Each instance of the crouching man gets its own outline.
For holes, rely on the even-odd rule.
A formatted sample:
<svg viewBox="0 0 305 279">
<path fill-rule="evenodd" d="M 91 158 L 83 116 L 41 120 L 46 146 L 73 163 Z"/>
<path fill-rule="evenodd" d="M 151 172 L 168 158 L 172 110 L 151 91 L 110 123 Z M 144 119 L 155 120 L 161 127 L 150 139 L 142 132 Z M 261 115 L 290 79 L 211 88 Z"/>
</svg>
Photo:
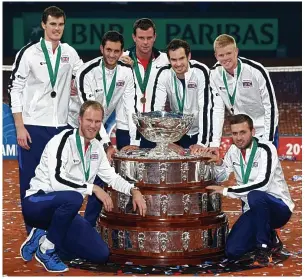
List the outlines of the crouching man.
<svg viewBox="0 0 305 279">
<path fill-rule="evenodd" d="M 247 115 L 243 114 L 232 116 L 230 121 L 233 143 L 226 154 L 223 160 L 215 158 L 215 162 L 216 182 L 222 182 L 226 180 L 233 171 L 238 185 L 226 188 L 221 186 L 209 186 L 206 188 L 232 198 L 241 198 L 243 206 L 243 213 L 233 226 L 228 236 L 225 250 L 226 254 L 229 259 L 238 259 L 248 252 L 255 251 L 254 256 L 254 265 L 267 265 L 272 259 L 272 253 L 282 248 L 282 243 L 279 239 L 275 231 L 276 228 L 280 228 L 286 224 L 290 218 L 294 207 L 283 173 L 281 165 L 279 161 L 276 148 L 271 142 L 258 141 L 254 136 L 255 132 L 252 119 Z"/>
<path fill-rule="evenodd" d="M 84 196 L 94 194 L 104 205 L 105 211 L 110 211 L 114 208 L 110 196 L 101 188 L 92 183 L 97 175 L 115 190 L 132 196 L 134 209 L 138 208 L 141 215 L 145 217 L 146 209 L 146 204 L 139 190 L 118 175 L 109 164 L 107 157 L 101 144 L 95 138 L 101 127 L 103 116 L 103 108 L 97 101 L 87 101 L 81 106 L 79 116 L 79 129 L 65 130 L 51 139 L 46 146 L 42 155 L 40 162 L 30 183 L 30 189 L 26 191 L 26 195 L 22 203 L 22 210 L 26 223 L 34 227 L 20 249 L 21 256 L 25 261 L 29 261 L 34 257 L 50 272 L 65 272 L 69 268 L 64 264 L 58 255 L 64 254 L 74 258 L 81 258 L 96 263 L 103 263 L 107 261 L 109 254 L 109 249 L 98 233 L 83 217 L 78 214 L 83 202 Z"/>
</svg>

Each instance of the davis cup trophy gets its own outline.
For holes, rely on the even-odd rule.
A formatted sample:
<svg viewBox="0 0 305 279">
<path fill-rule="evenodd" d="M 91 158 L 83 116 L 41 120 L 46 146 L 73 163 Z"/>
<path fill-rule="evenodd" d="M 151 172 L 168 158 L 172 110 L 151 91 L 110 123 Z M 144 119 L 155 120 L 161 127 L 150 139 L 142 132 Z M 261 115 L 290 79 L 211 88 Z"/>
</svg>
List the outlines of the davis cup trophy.
<svg viewBox="0 0 305 279">
<path fill-rule="evenodd" d="M 110 261 L 121 263 L 131 262 L 134 264 L 157 265 L 199 264 L 204 260 L 211 260 L 223 255 L 225 242 L 228 231 L 228 224 L 226 215 L 221 211 L 221 198 L 219 194 L 211 194 L 204 188 L 213 182 L 213 168 L 207 162 L 207 157 L 191 155 L 186 149 L 185 155 L 179 155 L 169 149 L 168 144 L 179 140 L 191 127 L 194 119 L 193 115 L 168 112 L 155 111 L 157 112 L 141 113 L 133 116 L 138 129 L 146 139 L 157 143 L 157 147 L 153 149 L 142 149 L 117 153 L 114 158 L 115 169 L 124 178 L 139 187 L 147 203 L 147 213 L 145 217 L 141 217 L 138 213 L 133 211 L 132 198 L 124 194 L 115 191 L 108 187 L 107 191 L 113 200 L 114 208 L 112 212 L 102 212 L 99 221 L 102 237 L 109 246 L 111 252 Z"/>
</svg>

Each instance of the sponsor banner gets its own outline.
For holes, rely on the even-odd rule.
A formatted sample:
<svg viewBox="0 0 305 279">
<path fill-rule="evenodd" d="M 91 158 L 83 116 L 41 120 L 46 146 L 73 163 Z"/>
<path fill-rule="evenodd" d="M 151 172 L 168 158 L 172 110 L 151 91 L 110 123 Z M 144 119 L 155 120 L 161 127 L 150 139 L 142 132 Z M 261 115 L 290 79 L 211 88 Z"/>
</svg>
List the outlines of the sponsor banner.
<svg viewBox="0 0 305 279">
<path fill-rule="evenodd" d="M 157 32 L 157 39 L 154 47 L 160 49 L 164 49 L 169 42 L 176 37 L 187 41 L 190 45 L 192 51 L 212 51 L 215 38 L 220 34 L 225 33 L 234 36 L 238 45 L 239 49 L 256 51 L 277 50 L 279 29 L 277 18 L 152 18 L 156 24 Z M 86 17 L 82 14 L 78 14 L 74 13 L 69 16 L 65 26 L 63 41 L 73 46 L 76 50 L 95 51 L 99 49 L 101 38 L 106 31 L 115 30 L 121 33 L 124 37 L 126 48 L 133 45 L 132 35 L 135 18 L 102 18 L 98 16 Z M 13 18 L 14 41 L 13 45 L 15 50 L 18 50 L 31 40 L 38 40 L 43 34 L 40 21 L 41 13 L 28 13 L 24 12 L 22 18 Z"/>
<path fill-rule="evenodd" d="M 295 160 L 301 161 L 302 159 L 302 137 L 280 137 L 279 140 L 279 145 L 278 152 L 279 156 L 288 156 L 294 157 L 297 159 Z"/>
</svg>

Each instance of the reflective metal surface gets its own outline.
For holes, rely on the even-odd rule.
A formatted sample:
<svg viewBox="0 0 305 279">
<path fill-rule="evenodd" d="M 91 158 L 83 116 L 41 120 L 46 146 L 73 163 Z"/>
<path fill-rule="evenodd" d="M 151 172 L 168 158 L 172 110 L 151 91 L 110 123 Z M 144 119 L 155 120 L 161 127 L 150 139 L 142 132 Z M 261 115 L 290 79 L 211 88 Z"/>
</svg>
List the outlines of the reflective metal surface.
<svg viewBox="0 0 305 279">
<path fill-rule="evenodd" d="M 127 251 L 165 254 L 163 253 L 186 253 L 197 251 L 207 251 L 207 249 L 214 249 L 213 251 L 224 249 L 227 224 L 223 223 L 218 225 L 213 228 L 199 229 L 192 229 L 188 231 L 182 228 L 173 229 L 166 231 L 156 231 L 158 230 L 151 231 L 143 229 L 131 229 L 127 228 L 124 230 L 120 230 L 112 227 L 108 227 L 111 237 L 109 244 L 111 249 L 116 250 L 121 249 Z M 105 234 L 101 235 L 106 242 Z"/>
<path fill-rule="evenodd" d="M 140 216 L 138 210 L 133 210 L 132 197 L 115 191 L 110 187 L 105 187 L 113 202 L 114 207 L 111 212 L 102 211 L 100 218 L 101 237 L 108 243 L 112 257 L 116 257 L 121 260 L 132 260 L 137 259 L 141 262 L 146 260 L 150 263 L 161 264 L 173 262 L 178 259 L 191 263 L 200 262 L 202 257 L 209 257 L 223 254 L 228 228 L 227 219 L 221 211 L 221 198 L 219 194 L 212 194 L 204 188 L 213 183 L 214 173 L 213 166 L 207 163 L 210 155 L 196 156 L 190 154 L 190 150 L 185 149 L 185 155 L 178 155 L 167 148 L 168 143 L 179 140 L 187 131 L 192 124 L 193 117 L 179 114 L 159 112 L 134 115 L 139 130 L 148 140 L 157 142 L 157 149 L 142 149 L 130 151 L 123 151 L 116 153 L 113 159 L 116 172 L 139 188 L 146 202 L 147 208 L 146 217 Z"/>
<path fill-rule="evenodd" d="M 158 157 L 162 157 L 165 155 L 169 155 L 177 157 L 180 156 L 168 148 L 168 143 L 172 143 L 178 141 L 191 127 L 193 123 L 194 119 L 194 115 L 162 111 L 155 111 L 153 112 L 149 112 L 133 114 L 133 120 L 137 127 L 139 132 L 149 141 L 157 143 L 157 147 L 151 150 L 149 154 L 150 158 Z"/>
<path fill-rule="evenodd" d="M 164 183 L 169 185 L 178 184 L 197 183 L 203 181 L 209 181 L 213 179 L 213 166 L 205 162 L 205 158 L 188 154 L 179 158 L 169 158 L 161 160 L 153 159 L 148 158 L 148 153 L 149 149 L 144 150 L 136 150 L 132 152 L 120 152 L 114 156 L 114 166 L 117 172 L 124 178 L 134 183 L 151 184 L 160 184 Z"/>
<path fill-rule="evenodd" d="M 184 193 L 152 194 L 146 194 L 142 191 L 143 196 L 146 201 L 147 207 L 146 216 L 192 216 L 205 215 L 208 213 L 217 213 L 221 212 L 221 197 L 219 193 L 213 194 L 209 193 L 202 189 L 202 192 Z M 111 194 L 114 207 L 112 212 L 116 213 L 125 214 L 139 215 L 138 211 L 133 211 L 133 206 L 131 197 L 121 193 L 111 190 L 107 190 L 108 193 L 112 192 Z M 106 215 L 106 211 L 102 212 Z"/>
</svg>

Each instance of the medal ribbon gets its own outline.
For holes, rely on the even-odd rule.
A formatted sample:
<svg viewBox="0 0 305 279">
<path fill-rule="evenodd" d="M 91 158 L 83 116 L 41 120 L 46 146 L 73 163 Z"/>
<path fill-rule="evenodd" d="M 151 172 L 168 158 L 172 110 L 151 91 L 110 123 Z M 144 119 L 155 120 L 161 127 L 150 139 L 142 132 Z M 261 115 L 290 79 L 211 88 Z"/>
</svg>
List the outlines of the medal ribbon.
<svg viewBox="0 0 305 279">
<path fill-rule="evenodd" d="M 241 153 L 240 156 L 240 162 L 241 172 L 243 180 L 243 183 L 246 184 L 248 183 L 249 177 L 251 172 L 254 159 L 257 149 L 257 143 L 255 139 L 253 139 L 253 144 L 249 159 L 246 170 L 246 174 L 244 171 L 243 158 Z"/>
<path fill-rule="evenodd" d="M 116 67 L 115 72 L 110 85 L 108 93 L 107 92 L 107 84 L 105 70 L 105 66 L 103 61 L 102 64 L 103 80 L 104 90 L 106 98 L 107 107 L 108 107 L 114 92 L 116 80 L 117 69 Z"/>
<path fill-rule="evenodd" d="M 175 92 L 176 98 L 178 103 L 179 111 L 183 113 L 185 98 L 186 89 L 187 88 L 183 87 L 183 93 L 182 102 L 179 97 L 180 90 L 178 90 L 177 79 L 176 75 L 175 77 L 174 75 L 174 80 Z"/>
<path fill-rule="evenodd" d="M 241 64 L 239 60 L 238 61 L 237 72 L 237 76 L 235 85 L 232 97 L 229 93 L 229 90 L 227 82 L 226 73 L 226 72 L 223 67 L 222 77 L 223 75 L 223 80 L 229 99 L 232 106 L 233 106 L 235 102 L 236 91 L 237 87 L 238 79 L 240 75 L 241 69 Z"/>
<path fill-rule="evenodd" d="M 142 79 L 139 68 L 137 58 L 134 52 L 132 54 L 134 62 L 134 68 L 137 80 L 142 93 L 143 94 L 145 94 L 146 89 L 148 82 L 149 76 L 151 71 L 152 63 L 152 58 L 150 58 L 150 60 L 144 75 L 144 79 L 142 83 Z"/>
<path fill-rule="evenodd" d="M 51 84 L 51 85 L 53 89 L 56 82 L 60 62 L 61 54 L 61 46 L 59 45 L 58 47 L 56 61 L 55 65 L 55 69 L 54 73 L 53 70 L 51 62 L 46 45 L 45 41 L 43 38 L 41 41 L 41 47 L 43 51 L 45 58 L 47 66 Z"/>
<path fill-rule="evenodd" d="M 90 168 L 91 150 L 92 146 L 90 143 L 90 151 L 86 153 L 89 153 L 89 156 L 86 156 L 86 165 L 85 165 L 83 152 L 82 149 L 81 139 L 80 138 L 79 131 L 77 128 L 76 135 L 76 142 L 78 151 L 81 158 L 82 163 L 84 171 L 86 181 L 88 181 L 89 178 Z"/>
</svg>

